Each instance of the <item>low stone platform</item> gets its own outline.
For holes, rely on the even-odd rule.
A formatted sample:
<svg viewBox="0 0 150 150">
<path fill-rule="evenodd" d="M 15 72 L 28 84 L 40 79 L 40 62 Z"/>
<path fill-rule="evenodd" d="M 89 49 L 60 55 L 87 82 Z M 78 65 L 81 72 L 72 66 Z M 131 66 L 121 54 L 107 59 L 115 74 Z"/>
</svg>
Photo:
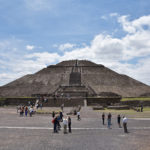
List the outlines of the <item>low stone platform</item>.
<svg viewBox="0 0 150 150">
<path fill-rule="evenodd" d="M 107 109 L 111 109 L 122 110 L 126 110 L 130 109 L 130 107 L 126 105 L 122 106 L 107 106 Z"/>
<path fill-rule="evenodd" d="M 104 107 L 102 106 L 95 106 L 94 105 L 93 110 L 104 110 Z"/>
</svg>

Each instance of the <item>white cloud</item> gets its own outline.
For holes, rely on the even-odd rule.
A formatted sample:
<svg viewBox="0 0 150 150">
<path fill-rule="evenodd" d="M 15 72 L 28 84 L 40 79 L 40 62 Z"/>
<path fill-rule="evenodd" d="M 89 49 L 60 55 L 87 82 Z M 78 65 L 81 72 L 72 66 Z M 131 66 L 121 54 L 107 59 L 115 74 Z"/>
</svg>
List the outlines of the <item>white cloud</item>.
<svg viewBox="0 0 150 150">
<path fill-rule="evenodd" d="M 26 45 L 26 49 L 28 50 L 32 50 L 36 47 L 33 45 Z"/>
<path fill-rule="evenodd" d="M 45 65 L 43 64 L 49 64 L 57 61 L 58 59 L 59 61 L 60 56 L 56 53 L 40 52 L 42 53 L 37 53 L 29 54 L 25 56 L 26 58 L 30 59 L 34 58 L 35 60 L 35 62 Z"/>
<path fill-rule="evenodd" d="M 110 15 L 109 13 L 110 17 L 118 17 L 120 15 L 117 13 L 110 13 Z"/>
<path fill-rule="evenodd" d="M 150 23 L 150 16 L 144 16 L 134 20 L 129 21 L 127 16 L 119 16 L 118 20 L 126 34 L 123 38 L 115 38 L 111 35 L 101 34 L 95 36 L 90 45 L 85 45 L 81 48 L 77 48 L 75 44 L 66 43 L 61 45 L 54 45 L 64 52 L 63 55 L 59 55 L 59 53 L 42 52 L 36 53 L 29 50 L 27 54 L 19 53 L 21 49 L 27 45 L 23 41 L 15 39 L 11 40 L 0 41 L 0 51 L 3 53 L 0 53 L 0 57 L 5 59 L 0 61 L 0 65 L 4 65 L 0 69 L 6 69 L 10 71 L 6 74 L 1 71 L 0 74 L 0 82 L 1 86 L 6 80 L 6 82 L 26 74 L 27 73 L 33 73 L 47 66 L 48 65 L 56 63 L 63 60 L 76 59 L 87 59 L 104 65 L 120 73 L 126 74 L 132 77 L 145 83 L 150 85 L 150 78 L 149 74 L 150 74 L 149 68 L 150 64 L 150 27 L 149 29 Z M 16 50 L 13 53 L 13 47 Z M 132 61 L 136 61 L 136 63 L 132 63 Z M 69 51 L 64 50 L 73 49 Z"/>
<path fill-rule="evenodd" d="M 131 21 L 128 20 L 129 16 L 122 16 L 118 18 L 118 22 L 122 24 L 124 31 L 128 32 L 129 33 L 143 32 L 145 30 L 145 26 L 147 29 L 150 29 L 150 15 L 146 16 L 143 16 L 135 20 Z"/>
<path fill-rule="evenodd" d="M 66 43 L 64 44 L 59 45 L 58 49 L 62 51 L 63 51 L 67 49 L 71 49 L 76 46 L 76 44 Z"/>
</svg>

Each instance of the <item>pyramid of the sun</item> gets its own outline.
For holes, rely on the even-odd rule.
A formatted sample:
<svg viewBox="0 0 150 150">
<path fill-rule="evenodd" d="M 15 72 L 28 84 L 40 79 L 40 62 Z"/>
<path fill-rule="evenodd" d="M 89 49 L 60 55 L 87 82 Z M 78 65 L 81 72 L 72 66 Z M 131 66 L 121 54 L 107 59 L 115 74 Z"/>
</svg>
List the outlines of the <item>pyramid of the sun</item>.
<svg viewBox="0 0 150 150">
<path fill-rule="evenodd" d="M 77 95 L 77 94 L 85 96 L 84 94 L 89 95 L 87 96 L 94 95 L 100 95 L 103 93 L 115 93 L 124 97 L 137 97 L 146 94 L 150 94 L 150 86 L 144 84 L 136 80 L 124 75 L 117 73 L 102 65 L 96 64 L 92 62 L 85 60 L 72 60 L 68 61 L 64 61 L 59 63 L 55 65 L 51 65 L 45 68 L 34 74 L 24 76 L 4 86 L 0 87 L 0 97 L 14 97 L 30 96 L 36 94 L 51 94 L 49 95 L 58 94 L 64 94 L 65 91 L 68 94 L 73 94 Z"/>
</svg>

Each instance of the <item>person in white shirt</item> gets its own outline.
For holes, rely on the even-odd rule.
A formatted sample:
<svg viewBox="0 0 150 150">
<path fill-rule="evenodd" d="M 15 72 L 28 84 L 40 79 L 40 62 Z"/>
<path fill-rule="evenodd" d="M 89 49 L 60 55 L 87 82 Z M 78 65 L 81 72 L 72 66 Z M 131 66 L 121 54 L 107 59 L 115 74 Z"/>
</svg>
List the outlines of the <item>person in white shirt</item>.
<svg viewBox="0 0 150 150">
<path fill-rule="evenodd" d="M 67 134 L 67 126 L 68 122 L 66 116 L 64 119 L 63 117 L 63 122 L 64 130 L 64 134 Z"/>
<path fill-rule="evenodd" d="M 29 111 L 30 117 L 32 117 L 33 112 L 33 108 L 31 107 L 30 106 Z"/>
<path fill-rule="evenodd" d="M 128 119 L 124 116 L 122 122 L 123 120 L 124 133 L 128 133 L 127 127 L 127 123 Z"/>
<path fill-rule="evenodd" d="M 77 120 L 81 120 L 80 115 L 80 111 L 78 111 L 77 114 Z"/>
</svg>

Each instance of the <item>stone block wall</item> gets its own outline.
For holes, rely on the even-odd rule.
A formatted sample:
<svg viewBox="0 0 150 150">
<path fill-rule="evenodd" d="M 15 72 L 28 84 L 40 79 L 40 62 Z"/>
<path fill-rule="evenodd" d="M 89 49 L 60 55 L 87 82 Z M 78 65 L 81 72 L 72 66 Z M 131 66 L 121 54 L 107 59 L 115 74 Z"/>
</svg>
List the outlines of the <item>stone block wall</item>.
<svg viewBox="0 0 150 150">
<path fill-rule="evenodd" d="M 77 105 L 83 106 L 84 104 L 84 99 L 82 98 L 72 98 L 68 100 L 67 99 L 59 98 L 57 99 L 49 98 L 47 103 L 43 103 L 43 106 L 46 107 L 60 107 L 63 103 L 65 107 L 70 107 L 79 106 Z"/>
<path fill-rule="evenodd" d="M 92 97 L 94 98 L 87 98 L 87 105 L 90 106 L 100 105 L 104 106 L 113 104 L 118 103 L 119 103 L 121 98 L 96 98 Z"/>
<path fill-rule="evenodd" d="M 150 101 L 145 101 L 135 100 L 132 100 L 128 101 L 123 101 L 119 103 L 122 105 L 127 105 L 133 107 L 131 106 L 137 107 L 142 105 L 145 106 L 150 106 Z"/>
</svg>

